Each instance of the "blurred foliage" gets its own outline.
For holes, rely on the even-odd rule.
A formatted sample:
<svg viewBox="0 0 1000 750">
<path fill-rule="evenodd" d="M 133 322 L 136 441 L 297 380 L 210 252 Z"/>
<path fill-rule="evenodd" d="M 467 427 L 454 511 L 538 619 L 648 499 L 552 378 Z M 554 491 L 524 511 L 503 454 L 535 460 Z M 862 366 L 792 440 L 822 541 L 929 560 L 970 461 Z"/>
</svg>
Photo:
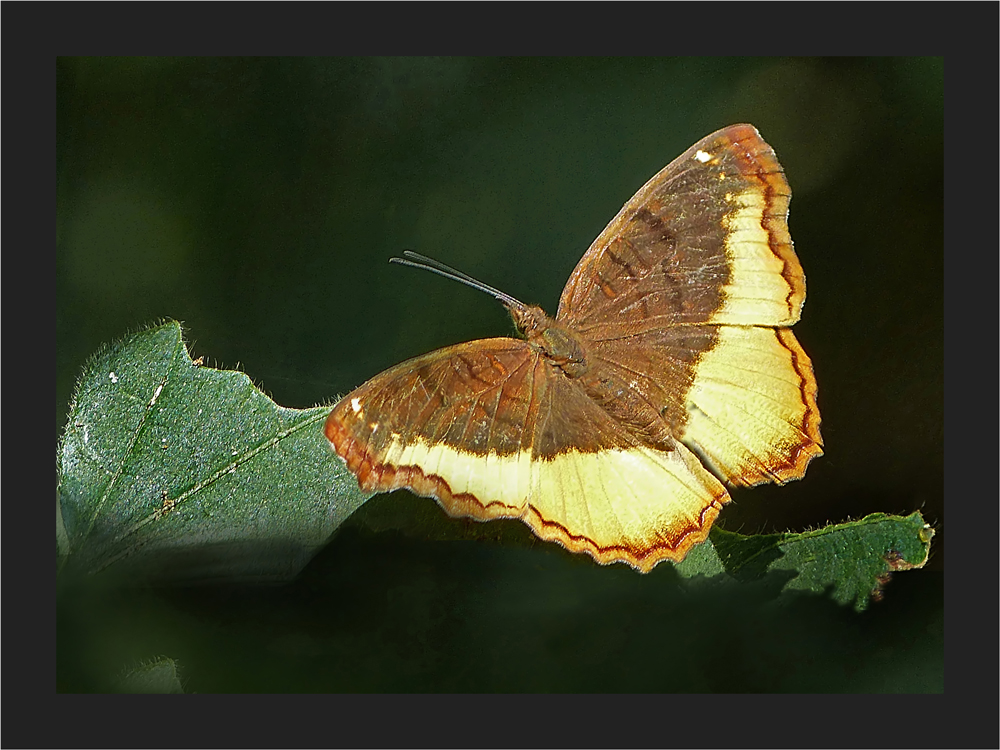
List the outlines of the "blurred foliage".
<svg viewBox="0 0 1000 750">
<path fill-rule="evenodd" d="M 159 657 L 138 665 L 125 671 L 119 679 L 116 692 L 127 693 L 158 694 L 179 694 L 184 692 L 179 676 L 179 666 L 176 661 L 167 657 Z"/>
<path fill-rule="evenodd" d="M 241 368 L 282 406 L 302 408 L 333 399 L 387 366 L 440 345 L 511 331 L 504 310 L 479 294 L 388 266 L 386 259 L 407 247 L 427 252 L 550 312 L 575 262 L 609 219 L 645 180 L 697 139 L 728 123 L 751 122 L 777 151 L 793 189 L 790 225 L 808 280 L 808 299 L 796 334 L 816 366 L 826 454 L 800 483 L 738 492 L 720 520 L 724 528 L 753 534 L 805 529 L 881 511 L 905 516 L 918 509 L 938 530 L 930 570 L 943 562 L 943 58 L 626 58 L 622 59 L 346 58 L 62 58 L 57 61 L 57 439 L 67 421 L 72 390 L 87 357 L 103 343 L 165 316 L 184 321 L 207 364 Z M 753 595 L 724 588 L 690 598 L 683 614 L 655 588 L 668 574 L 638 577 L 528 548 L 551 565 L 544 574 L 508 563 L 502 547 L 456 559 L 445 541 L 429 545 L 444 555 L 422 563 L 419 548 L 398 547 L 365 525 L 390 500 L 419 525 L 436 509 L 390 496 L 369 501 L 293 587 L 272 591 L 147 593 L 123 603 L 113 594 L 60 598 L 59 689 L 93 689 L 110 664 L 136 663 L 160 652 L 180 659 L 198 690 L 414 689 L 893 690 L 904 684 L 942 690 L 940 575 L 904 576 L 889 586 L 884 601 L 857 621 L 817 600 L 755 621 Z M 665 642 L 700 662 L 658 681 L 624 672 Z M 240 670 L 239 647 L 266 632 L 272 653 L 254 674 Z M 180 630 L 165 639 L 178 648 L 157 647 L 132 625 L 153 613 Z M 554 587 L 577 603 L 557 616 L 550 608 Z M 611 625 L 601 607 L 610 601 L 623 628 Z M 711 617 L 739 626 L 714 630 Z"/>
</svg>

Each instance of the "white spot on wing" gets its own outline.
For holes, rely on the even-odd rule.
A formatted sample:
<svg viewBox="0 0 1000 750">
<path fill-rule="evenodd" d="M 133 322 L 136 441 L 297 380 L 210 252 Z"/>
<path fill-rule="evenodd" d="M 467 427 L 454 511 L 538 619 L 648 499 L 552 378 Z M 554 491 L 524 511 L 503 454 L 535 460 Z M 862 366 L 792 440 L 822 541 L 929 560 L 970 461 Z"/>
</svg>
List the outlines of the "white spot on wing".
<svg viewBox="0 0 1000 750">
<path fill-rule="evenodd" d="M 702 150 L 699 150 L 695 153 L 694 158 L 701 163 L 708 163 L 712 158 L 711 154 Z"/>
<path fill-rule="evenodd" d="M 361 410 L 360 399 L 356 397 L 351 399 L 351 407 L 355 414 L 359 413 Z"/>
</svg>

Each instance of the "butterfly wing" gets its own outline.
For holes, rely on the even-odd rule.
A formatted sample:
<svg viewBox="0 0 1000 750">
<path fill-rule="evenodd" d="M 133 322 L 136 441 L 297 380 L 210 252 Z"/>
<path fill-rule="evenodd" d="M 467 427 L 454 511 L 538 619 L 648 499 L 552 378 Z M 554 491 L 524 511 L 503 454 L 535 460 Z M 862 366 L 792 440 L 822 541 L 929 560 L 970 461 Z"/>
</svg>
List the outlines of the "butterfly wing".
<svg viewBox="0 0 1000 750">
<path fill-rule="evenodd" d="M 805 295 L 804 274 L 792 247 L 786 219 L 791 191 L 774 153 L 751 125 L 734 125 L 702 139 L 651 179 L 621 210 L 581 259 L 562 293 L 557 319 L 578 331 L 589 343 L 590 358 L 605 378 L 630 385 L 632 399 L 661 413 L 664 428 L 705 457 L 720 476 L 735 485 L 800 478 L 811 458 L 822 453 L 815 380 L 809 359 L 788 328 L 798 320 Z M 636 406 L 626 404 L 618 417 L 628 422 Z"/>
<path fill-rule="evenodd" d="M 655 450 L 635 438 L 539 352 L 522 340 L 490 339 L 450 347 L 405 362 L 382 373 L 343 398 L 327 417 L 326 435 L 364 489 L 376 492 L 404 488 L 436 499 L 449 514 L 477 519 L 520 518 L 542 538 L 555 541 L 573 551 L 588 553 L 602 563 L 621 561 L 646 572 L 663 559 L 681 560 L 691 546 L 704 539 L 728 495 L 722 486 L 681 443 L 668 450 Z"/>
<path fill-rule="evenodd" d="M 710 528 L 729 496 L 724 487 L 683 444 L 673 440 L 655 447 L 642 440 L 606 408 L 593 399 L 580 381 L 568 378 L 543 360 L 545 386 L 537 393 L 537 415 L 534 427 L 532 494 L 524 518 L 539 537 L 555 541 L 575 552 L 585 552 L 603 564 L 621 560 L 646 573 L 665 558 L 679 563 L 693 546 L 706 539 Z"/>
<path fill-rule="evenodd" d="M 325 426 L 326 435 L 365 491 L 388 491 L 405 487 L 421 495 L 437 498 L 450 514 L 483 520 L 521 516 L 529 490 L 535 373 L 540 355 L 521 340 L 496 338 L 441 349 L 402 363 L 379 374 L 343 398 L 330 413 Z"/>
</svg>

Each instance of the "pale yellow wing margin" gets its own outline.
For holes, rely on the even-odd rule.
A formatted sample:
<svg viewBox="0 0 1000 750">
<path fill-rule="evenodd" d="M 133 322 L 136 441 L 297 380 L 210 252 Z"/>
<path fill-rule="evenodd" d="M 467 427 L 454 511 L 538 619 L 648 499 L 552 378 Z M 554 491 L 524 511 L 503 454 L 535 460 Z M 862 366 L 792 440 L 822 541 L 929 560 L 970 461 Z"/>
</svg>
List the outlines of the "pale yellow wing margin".
<svg viewBox="0 0 1000 750">
<path fill-rule="evenodd" d="M 522 517 L 530 486 L 531 434 L 534 382 L 538 377 L 540 355 L 519 339 L 490 339 L 446 348 L 407 361 L 385 371 L 344 397 L 332 410 L 325 427 L 325 434 L 364 490 L 386 492 L 405 487 L 423 496 L 434 497 L 450 515 L 481 520 Z"/>
<path fill-rule="evenodd" d="M 693 546 L 705 540 L 712 525 L 729 496 L 722 486 L 682 444 L 675 451 L 665 453 L 639 446 L 625 450 L 611 450 L 594 453 L 570 451 L 550 461 L 533 462 L 532 493 L 524 519 L 539 537 L 559 543 L 571 551 L 586 553 L 602 564 L 623 562 L 645 573 L 664 560 L 681 561 Z"/>
<path fill-rule="evenodd" d="M 717 344 L 699 360 L 694 381 L 688 393 L 688 419 L 682 440 L 705 458 L 720 476 L 733 485 L 752 485 L 770 481 L 781 483 L 802 477 L 811 458 L 822 454 L 819 413 L 816 402 L 817 386 L 810 361 L 790 330 L 753 327 L 721 326 Z"/>
<path fill-rule="evenodd" d="M 711 317 L 711 323 L 738 325 L 790 326 L 798 321 L 805 296 L 805 277 L 793 247 L 787 224 L 791 190 L 773 150 L 751 126 L 735 126 L 726 130 L 727 138 L 719 139 L 722 145 L 709 144 L 695 151 L 694 159 L 705 162 L 706 168 L 715 168 L 718 194 L 728 206 L 722 220 L 725 253 L 730 276 L 722 288 L 721 306 Z"/>
<path fill-rule="evenodd" d="M 588 554 L 603 565 L 621 561 L 645 573 L 664 560 L 681 561 L 694 545 L 704 541 L 723 504 L 730 500 L 724 487 L 683 444 L 675 443 L 673 450 L 657 450 L 640 443 L 592 400 L 554 392 L 563 389 L 576 389 L 577 385 L 558 380 L 550 383 L 550 394 L 556 397 L 561 409 L 548 420 L 545 405 L 540 405 L 531 470 L 530 492 L 523 519 L 541 538 L 559 543 L 571 551 Z M 581 437 L 565 449 L 549 452 L 547 436 L 564 429 L 568 422 Z"/>
<path fill-rule="evenodd" d="M 746 124 L 729 126 L 700 140 L 647 182 L 598 236 L 572 273 L 560 299 L 558 318 L 588 331 L 627 320 L 645 331 L 649 326 L 701 324 L 789 326 L 798 321 L 805 296 L 805 277 L 793 247 L 787 224 L 791 190 L 774 152 L 753 127 Z"/>
</svg>

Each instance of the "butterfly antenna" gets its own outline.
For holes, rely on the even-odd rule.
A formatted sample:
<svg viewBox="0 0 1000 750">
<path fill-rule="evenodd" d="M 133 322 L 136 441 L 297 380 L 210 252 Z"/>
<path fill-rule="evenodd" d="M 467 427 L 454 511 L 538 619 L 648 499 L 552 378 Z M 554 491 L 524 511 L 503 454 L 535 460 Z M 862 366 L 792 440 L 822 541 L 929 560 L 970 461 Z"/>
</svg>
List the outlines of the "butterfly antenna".
<svg viewBox="0 0 1000 750">
<path fill-rule="evenodd" d="M 390 257 L 389 262 L 429 271 L 479 290 L 492 296 L 509 307 L 524 309 L 526 305 L 509 295 L 470 276 L 442 262 L 409 250 L 404 250 L 403 258 L 395 257 Z"/>
</svg>

